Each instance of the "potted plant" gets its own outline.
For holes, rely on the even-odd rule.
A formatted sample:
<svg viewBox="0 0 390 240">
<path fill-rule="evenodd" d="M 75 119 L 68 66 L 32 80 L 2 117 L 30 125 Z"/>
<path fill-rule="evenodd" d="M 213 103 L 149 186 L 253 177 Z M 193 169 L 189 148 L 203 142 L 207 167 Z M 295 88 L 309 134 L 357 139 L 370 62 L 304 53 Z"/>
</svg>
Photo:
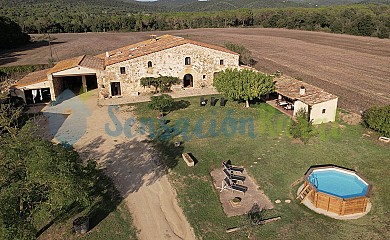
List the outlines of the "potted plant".
<svg viewBox="0 0 390 240">
<path fill-rule="evenodd" d="M 76 233 L 85 234 L 89 229 L 89 217 L 86 216 L 82 216 L 77 218 L 73 221 L 73 226 L 74 230 Z"/>
</svg>

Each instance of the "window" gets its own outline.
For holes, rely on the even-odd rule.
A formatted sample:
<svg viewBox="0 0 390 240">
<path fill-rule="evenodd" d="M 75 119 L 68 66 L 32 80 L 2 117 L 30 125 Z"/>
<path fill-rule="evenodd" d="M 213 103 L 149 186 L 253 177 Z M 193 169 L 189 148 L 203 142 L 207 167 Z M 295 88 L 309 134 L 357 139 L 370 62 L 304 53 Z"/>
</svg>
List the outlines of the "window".
<svg viewBox="0 0 390 240">
<path fill-rule="evenodd" d="M 322 109 L 322 114 L 325 114 L 326 110 L 327 109 Z"/>
<path fill-rule="evenodd" d="M 153 65 L 151 61 L 148 61 L 148 68 L 151 68 Z"/>
<path fill-rule="evenodd" d="M 224 60 L 220 60 L 220 65 L 224 65 Z"/>
<path fill-rule="evenodd" d="M 186 57 L 185 60 L 185 65 L 191 65 L 191 58 L 190 57 Z"/>
<path fill-rule="evenodd" d="M 125 67 L 120 67 L 120 73 L 122 74 L 126 74 L 126 72 Z"/>
<path fill-rule="evenodd" d="M 111 95 L 114 96 L 119 96 L 121 95 L 121 91 L 120 82 L 111 82 Z"/>
<path fill-rule="evenodd" d="M 206 75 L 203 75 L 203 79 L 206 79 Z"/>
</svg>

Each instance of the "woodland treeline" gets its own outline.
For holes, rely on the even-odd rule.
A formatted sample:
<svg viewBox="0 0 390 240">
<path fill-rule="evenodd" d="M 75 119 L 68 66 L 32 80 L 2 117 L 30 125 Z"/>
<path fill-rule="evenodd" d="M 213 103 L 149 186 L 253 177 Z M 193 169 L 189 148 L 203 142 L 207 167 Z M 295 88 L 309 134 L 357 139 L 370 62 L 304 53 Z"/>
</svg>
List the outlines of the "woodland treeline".
<svg viewBox="0 0 390 240">
<path fill-rule="evenodd" d="M 0 49 L 2 49 L 16 47 L 23 45 L 29 42 L 30 38 L 30 37 L 27 33 L 22 32 L 20 26 L 16 23 L 8 18 L 0 16 Z M 1 75 L 1 70 L 0 72 L 0 77 Z"/>
<path fill-rule="evenodd" d="M 133 13 L 126 11 L 119 11 L 120 8 L 109 8 L 89 7 L 89 5 L 75 5 L 71 8 L 67 5 L 62 5 L 58 2 L 51 2 L 38 5 L 22 5 L 18 7 L 0 7 L 0 16 L 5 15 L 19 24 L 24 32 L 31 33 L 92 32 L 115 31 L 139 31 L 162 30 L 197 28 L 249 27 L 283 28 L 344 33 L 353 35 L 372 36 L 383 38 L 389 38 L 390 28 L 390 5 L 362 4 L 324 7 L 318 8 L 289 8 L 245 9 L 227 11 L 205 12 L 173 12 Z"/>
</svg>

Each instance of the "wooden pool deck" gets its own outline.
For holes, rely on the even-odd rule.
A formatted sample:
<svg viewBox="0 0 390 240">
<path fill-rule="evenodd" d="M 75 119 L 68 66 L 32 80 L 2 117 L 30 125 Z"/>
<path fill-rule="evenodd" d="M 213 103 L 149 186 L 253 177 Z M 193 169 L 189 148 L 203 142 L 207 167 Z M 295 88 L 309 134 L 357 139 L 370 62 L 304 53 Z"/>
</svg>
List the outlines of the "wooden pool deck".
<svg viewBox="0 0 390 240">
<path fill-rule="evenodd" d="M 371 210 L 371 206 L 372 206 L 371 202 L 369 200 L 365 211 L 366 212 L 352 214 L 344 215 L 339 215 L 335 213 L 327 211 L 323 209 L 315 207 L 313 203 L 307 198 L 302 201 L 302 202 L 305 206 L 317 213 L 320 214 L 336 219 L 341 220 L 349 220 L 356 219 L 360 218 L 364 216 Z M 299 188 L 297 192 L 297 195 L 301 192 L 304 186 L 304 184 L 302 184 Z"/>
</svg>

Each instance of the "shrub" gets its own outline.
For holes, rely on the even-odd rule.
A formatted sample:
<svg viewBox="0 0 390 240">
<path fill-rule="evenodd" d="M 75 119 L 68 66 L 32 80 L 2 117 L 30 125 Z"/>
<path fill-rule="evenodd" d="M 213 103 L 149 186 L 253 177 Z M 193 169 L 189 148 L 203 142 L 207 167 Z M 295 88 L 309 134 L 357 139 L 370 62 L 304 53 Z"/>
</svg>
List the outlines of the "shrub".
<svg viewBox="0 0 390 240">
<path fill-rule="evenodd" d="M 308 115 L 305 109 L 302 108 L 297 111 L 296 116 L 296 121 L 292 121 L 291 125 L 289 130 L 291 135 L 295 138 L 299 138 L 300 139 L 305 143 L 307 143 L 312 136 L 314 136 L 312 121 L 308 121 Z"/>
<path fill-rule="evenodd" d="M 167 76 L 160 76 L 156 78 L 152 77 L 144 77 L 140 79 L 140 82 L 143 87 L 149 86 L 148 87 L 152 86 L 155 87 L 155 92 L 159 92 L 158 91 L 159 88 L 161 92 L 169 92 L 171 87 L 173 84 L 177 84 L 179 83 L 179 79 L 177 77 Z"/>
<path fill-rule="evenodd" d="M 367 110 L 363 113 L 363 124 L 367 127 L 374 130 L 379 132 L 387 137 L 390 137 L 390 105 L 381 107 L 376 106 L 371 108 Z"/>
<path fill-rule="evenodd" d="M 240 64 L 247 65 L 251 66 L 255 64 L 256 62 L 252 57 L 250 50 L 248 50 L 245 46 L 237 44 L 230 42 L 225 43 L 225 45 L 226 48 L 232 51 L 240 54 L 239 59 Z"/>
<path fill-rule="evenodd" d="M 164 94 L 157 96 L 153 96 L 151 97 L 151 101 L 149 105 L 149 107 L 155 110 L 159 110 L 161 114 L 165 114 L 163 113 L 167 111 L 173 106 L 174 101 L 172 97 L 170 95 L 166 94 Z"/>
</svg>

